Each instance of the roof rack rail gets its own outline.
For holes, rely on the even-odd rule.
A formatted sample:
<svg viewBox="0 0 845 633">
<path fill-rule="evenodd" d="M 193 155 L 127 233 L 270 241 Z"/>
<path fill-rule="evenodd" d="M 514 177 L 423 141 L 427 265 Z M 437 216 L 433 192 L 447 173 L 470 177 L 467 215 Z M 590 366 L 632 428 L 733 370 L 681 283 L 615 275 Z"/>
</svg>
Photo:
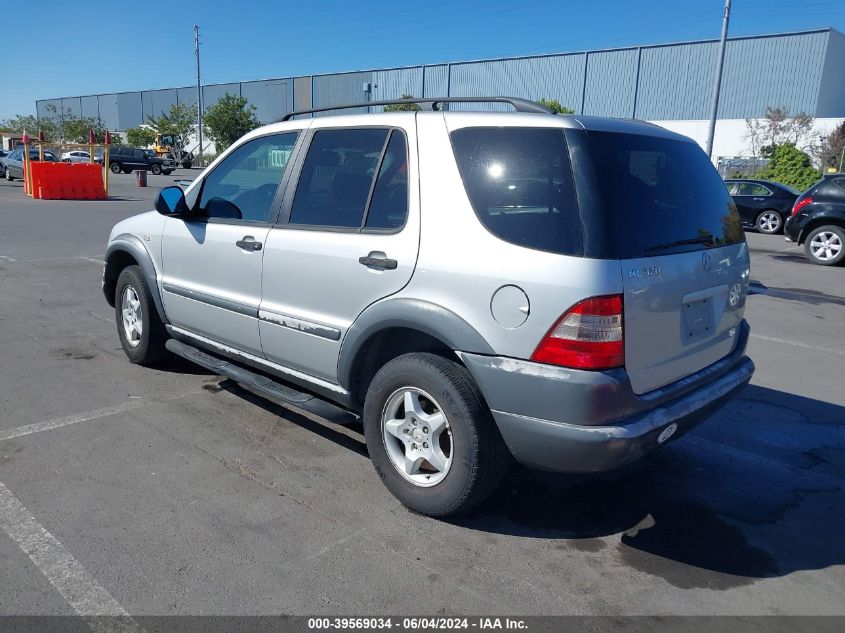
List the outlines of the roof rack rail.
<svg viewBox="0 0 845 633">
<path fill-rule="evenodd" d="M 285 122 L 296 116 L 330 111 L 365 107 L 409 104 L 428 105 L 431 110 L 439 110 L 440 104 L 457 103 L 506 103 L 512 105 L 517 112 L 524 112 L 548 114 L 555 114 L 552 110 L 535 102 L 520 98 L 504 97 L 444 97 L 440 98 L 401 99 L 378 101 L 371 101 L 362 103 L 326 106 L 304 110 L 289 112 L 276 122 Z"/>
</svg>

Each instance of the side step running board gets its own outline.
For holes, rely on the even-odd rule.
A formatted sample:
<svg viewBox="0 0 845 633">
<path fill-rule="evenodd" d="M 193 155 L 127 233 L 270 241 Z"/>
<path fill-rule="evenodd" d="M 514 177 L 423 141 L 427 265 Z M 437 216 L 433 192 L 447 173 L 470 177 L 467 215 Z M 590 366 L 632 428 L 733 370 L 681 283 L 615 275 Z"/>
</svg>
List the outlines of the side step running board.
<svg viewBox="0 0 845 633">
<path fill-rule="evenodd" d="M 302 392 L 242 366 L 233 363 L 171 338 L 166 341 L 166 348 L 173 353 L 239 384 L 248 390 L 272 401 L 294 406 L 325 418 L 333 419 L 339 416 L 356 416 L 345 409 L 311 394 Z"/>
</svg>

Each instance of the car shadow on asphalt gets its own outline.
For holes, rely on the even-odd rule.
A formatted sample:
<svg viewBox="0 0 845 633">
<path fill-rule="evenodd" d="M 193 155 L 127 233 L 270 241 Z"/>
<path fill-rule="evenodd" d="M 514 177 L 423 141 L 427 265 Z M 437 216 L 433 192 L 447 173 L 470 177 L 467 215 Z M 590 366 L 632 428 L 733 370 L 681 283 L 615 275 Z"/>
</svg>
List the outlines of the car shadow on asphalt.
<svg viewBox="0 0 845 633">
<path fill-rule="evenodd" d="M 486 532 L 521 537 L 559 540 L 558 548 L 590 553 L 615 546 L 619 561 L 682 587 L 726 588 L 807 569 L 818 569 L 845 563 L 845 546 L 839 537 L 845 518 L 843 475 L 845 471 L 845 407 L 757 386 L 749 386 L 740 397 L 689 434 L 629 468 L 602 475 L 580 477 L 535 473 L 516 467 L 497 492 L 473 513 L 450 521 L 455 525 Z"/>
<path fill-rule="evenodd" d="M 177 355 L 168 353 L 166 357 L 160 362 L 154 366 L 155 370 L 168 373 L 196 375 L 216 376 L 216 374 L 197 364 Z"/>
<path fill-rule="evenodd" d="M 255 394 L 230 379 L 222 379 L 219 384 L 220 388 L 265 410 L 305 429 L 357 454 L 368 457 L 368 453 L 364 439 L 363 428 L 357 418 L 351 414 L 339 412 L 330 418 L 322 417 L 316 417 L 317 421 L 304 414 L 271 401 L 260 395 Z"/>
<path fill-rule="evenodd" d="M 572 476 L 533 472 L 515 465 L 499 489 L 473 512 L 445 521 L 455 526 L 506 537 L 552 540 L 557 548 L 590 555 L 612 547 L 620 563 L 659 577 L 678 587 L 724 589 L 799 571 L 845 564 L 845 541 L 839 537 L 845 518 L 845 407 L 751 384 L 734 401 L 687 435 L 629 467 L 602 475 Z M 303 414 L 253 394 L 230 380 L 222 380 L 218 387 L 360 455 L 367 456 L 362 426 L 352 417 L 330 420 Z"/>
</svg>

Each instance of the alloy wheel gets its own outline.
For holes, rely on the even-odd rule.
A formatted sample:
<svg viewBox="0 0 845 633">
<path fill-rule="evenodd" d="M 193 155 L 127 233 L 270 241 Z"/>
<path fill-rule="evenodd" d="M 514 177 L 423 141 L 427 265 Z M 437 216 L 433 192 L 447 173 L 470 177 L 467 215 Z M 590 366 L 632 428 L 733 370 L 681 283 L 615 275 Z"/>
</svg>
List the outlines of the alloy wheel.
<svg viewBox="0 0 845 633">
<path fill-rule="evenodd" d="M 136 291 L 132 286 L 126 286 L 123 292 L 121 301 L 122 317 L 122 322 L 124 333 L 126 340 L 130 346 L 136 347 L 140 344 L 143 331 L 143 319 L 140 300 Z"/>
<path fill-rule="evenodd" d="M 385 448 L 392 464 L 403 478 L 419 487 L 429 487 L 440 483 L 448 473 L 453 461 L 454 451 L 450 426 L 446 416 L 439 404 L 428 393 L 411 386 L 398 389 L 389 397 L 382 413 L 382 431 Z"/>
<path fill-rule="evenodd" d="M 781 223 L 781 219 L 779 215 L 772 211 L 766 211 L 758 218 L 757 225 L 759 230 L 765 233 L 775 233 L 780 229 Z"/>
<path fill-rule="evenodd" d="M 815 258 L 822 261 L 828 261 L 833 259 L 838 256 L 842 249 L 843 245 L 839 236 L 835 233 L 831 231 L 822 231 L 813 236 L 810 245 L 810 250 Z"/>
</svg>

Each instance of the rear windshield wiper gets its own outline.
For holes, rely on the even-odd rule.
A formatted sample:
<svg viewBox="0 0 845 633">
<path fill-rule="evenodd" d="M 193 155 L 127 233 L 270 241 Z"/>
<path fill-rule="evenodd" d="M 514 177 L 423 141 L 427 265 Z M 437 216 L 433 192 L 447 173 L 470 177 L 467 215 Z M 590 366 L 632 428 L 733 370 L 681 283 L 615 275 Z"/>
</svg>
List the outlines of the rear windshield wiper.
<svg viewBox="0 0 845 633">
<path fill-rule="evenodd" d="M 649 252 L 659 250 L 663 250 L 678 246 L 697 244 L 702 244 L 713 247 L 716 246 L 716 240 L 712 234 L 705 235 L 702 235 L 692 238 L 678 240 L 671 242 L 660 244 L 646 248 L 644 252 Z"/>
</svg>

